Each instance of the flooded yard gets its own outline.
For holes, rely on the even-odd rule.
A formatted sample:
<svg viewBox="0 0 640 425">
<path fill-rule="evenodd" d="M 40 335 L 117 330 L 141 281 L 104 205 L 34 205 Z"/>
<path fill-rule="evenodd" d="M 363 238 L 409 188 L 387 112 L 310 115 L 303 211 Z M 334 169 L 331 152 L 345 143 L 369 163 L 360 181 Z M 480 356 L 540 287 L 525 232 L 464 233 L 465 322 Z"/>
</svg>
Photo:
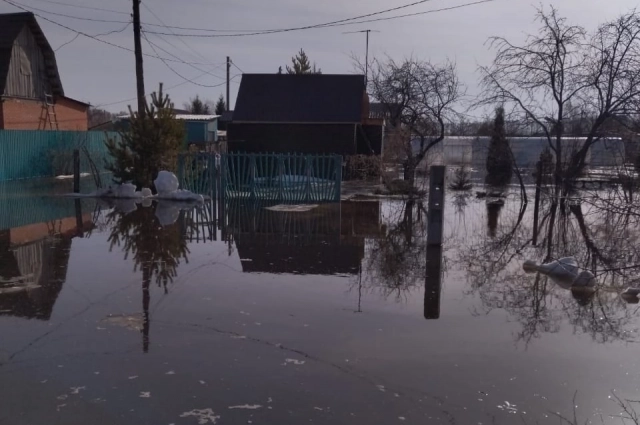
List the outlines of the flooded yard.
<svg viewBox="0 0 640 425">
<path fill-rule="evenodd" d="M 395 424 L 493 424 L 626 423 L 618 415 L 631 415 L 640 390 L 638 304 L 619 293 L 638 284 L 638 209 L 624 206 L 616 190 L 586 191 L 562 202 L 545 192 L 536 215 L 532 189 L 525 205 L 515 188 L 502 203 L 447 191 L 443 250 L 426 249 L 427 201 L 361 199 L 319 205 L 307 211 L 271 210 L 268 205 L 234 202 L 193 207 L 168 202 L 107 204 L 50 197 L 32 191 L 6 190 L 2 202 L 22 211 L 3 222 L 0 238 L 0 424 Z M 595 273 L 598 291 L 575 291 L 543 274 L 523 271 L 525 260 L 542 263 L 573 256 L 580 269 Z"/>
</svg>

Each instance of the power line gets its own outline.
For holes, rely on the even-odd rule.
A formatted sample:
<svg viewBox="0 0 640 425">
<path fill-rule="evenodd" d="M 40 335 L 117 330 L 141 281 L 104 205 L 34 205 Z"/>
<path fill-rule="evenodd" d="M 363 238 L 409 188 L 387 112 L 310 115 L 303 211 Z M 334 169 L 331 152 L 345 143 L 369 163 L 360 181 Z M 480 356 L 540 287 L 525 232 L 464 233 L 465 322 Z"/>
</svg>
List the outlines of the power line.
<svg viewBox="0 0 640 425">
<path fill-rule="evenodd" d="M 68 3 L 51 0 L 34 0 L 45 3 L 49 3 L 59 5 L 79 8 L 99 11 L 108 12 L 116 14 L 120 14 L 130 16 L 130 12 L 126 12 L 109 9 L 100 8 Z"/>
<path fill-rule="evenodd" d="M 173 34 L 173 32 L 157 14 L 153 12 L 154 11 L 143 2 L 142 5 L 162 26 L 166 28 Z M 207 61 L 209 60 L 190 46 L 181 38 L 178 40 L 188 49 L 195 54 L 194 58 L 199 58 L 197 59 Z M 173 47 L 177 50 L 180 50 L 176 46 L 164 39 L 159 36 L 157 37 L 164 41 L 164 42 Z"/>
<path fill-rule="evenodd" d="M 143 32 L 144 36 L 148 43 L 154 47 L 159 49 L 170 56 L 176 59 L 180 63 L 188 65 L 198 71 L 203 72 L 219 79 L 224 80 L 224 78 L 218 75 L 212 73 L 208 71 L 202 69 L 192 64 L 185 62 L 179 57 L 175 55 L 169 51 L 154 43 L 149 40 L 146 35 L 146 31 L 145 32 L 143 28 Z M 157 55 L 157 50 L 156 53 Z"/>
<path fill-rule="evenodd" d="M 97 37 L 72 28 L 68 26 L 48 18 L 36 13 L 34 13 L 30 10 L 17 4 L 10 0 L 0 0 L 17 8 L 23 11 L 33 13 L 37 17 L 52 24 L 83 36 L 113 47 L 130 52 L 135 52 L 131 49 L 99 38 Z M 208 65 L 203 63 L 191 62 L 185 62 L 181 60 L 178 60 L 163 58 L 147 54 L 142 54 L 145 56 L 154 58 L 158 59 L 162 59 L 166 60 L 170 62 L 178 62 L 187 64 L 202 65 Z"/>
<path fill-rule="evenodd" d="M 361 19 L 382 14 L 434 0 L 422 0 L 410 4 L 397 7 L 356 17 L 348 18 L 321 24 L 290 28 L 269 30 L 232 34 L 205 34 L 165 33 L 148 31 L 149 34 L 171 35 L 179 37 L 209 38 L 228 37 L 238 37 L 262 35 L 279 33 L 303 30 L 338 26 L 351 25 L 397 19 L 411 16 L 415 16 L 445 11 L 496 1 L 497 0 L 481 0 L 460 5 L 401 15 L 365 20 Z M 191 30 L 198 31 L 213 31 L 208 29 L 191 28 Z"/>
<path fill-rule="evenodd" d="M 242 73 L 244 74 L 245 73 L 240 67 L 235 64 L 235 62 L 231 61 L 231 64 Z"/>
<path fill-rule="evenodd" d="M 152 12 L 148 9 L 161 23 L 161 25 L 146 23 L 143 25 L 151 27 L 160 27 L 168 29 L 170 32 L 147 31 L 148 34 L 163 35 L 182 37 L 210 38 L 219 37 L 237 37 L 262 35 L 295 31 L 320 28 L 384 21 L 457 9 L 474 5 L 491 2 L 496 0 L 482 0 L 464 4 L 426 11 L 367 20 L 361 20 L 363 19 L 411 7 L 429 2 L 434 0 L 420 0 L 411 3 L 354 17 L 342 19 L 325 23 L 289 28 L 252 30 L 248 29 L 228 30 L 189 27 L 171 26 L 165 24 Z M 67 18 L 94 22 L 115 23 L 127 23 L 126 21 L 108 20 L 82 17 L 54 12 L 28 6 L 37 11 Z M 229 34 L 196 34 L 174 33 L 173 29 L 193 31 L 210 32 L 229 32 Z M 12 3 L 16 5 L 21 3 Z"/>
<path fill-rule="evenodd" d="M 111 23 L 119 23 L 123 24 L 128 22 L 128 21 L 100 19 L 83 17 L 48 11 L 49 10 L 42 9 L 21 3 L 15 2 L 14 6 L 19 5 L 30 8 L 32 10 L 56 16 L 64 17 L 72 19 L 88 21 L 92 22 Z"/>
<path fill-rule="evenodd" d="M 165 65 L 170 70 L 179 77 L 188 82 L 201 87 L 212 88 L 218 87 L 226 84 L 226 81 L 215 85 L 207 85 L 196 82 L 192 79 L 185 77 L 177 71 L 167 62 L 161 57 L 161 60 Z M 145 39 L 151 48 L 156 54 L 159 58 L 160 57 L 155 47 L 161 48 L 150 41 L 147 36 L 143 30 L 142 35 Z"/>
</svg>

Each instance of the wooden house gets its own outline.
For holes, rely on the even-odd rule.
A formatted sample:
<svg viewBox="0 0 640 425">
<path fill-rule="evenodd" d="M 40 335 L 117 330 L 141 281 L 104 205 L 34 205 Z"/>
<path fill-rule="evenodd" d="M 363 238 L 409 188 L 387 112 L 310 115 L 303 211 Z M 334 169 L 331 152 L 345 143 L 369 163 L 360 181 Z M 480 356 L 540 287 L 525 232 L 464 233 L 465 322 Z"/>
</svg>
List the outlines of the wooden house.
<svg viewBox="0 0 640 425">
<path fill-rule="evenodd" d="M 86 131 L 88 126 L 87 112 L 90 105 L 65 96 L 54 52 L 32 13 L 0 14 L 0 130 L 77 130 Z"/>
<path fill-rule="evenodd" d="M 382 120 L 369 118 L 369 97 L 365 91 L 364 75 L 301 74 L 243 74 L 232 120 L 227 127 L 228 151 L 233 152 L 266 153 L 338 154 L 347 156 L 357 154 L 380 155 L 382 151 Z"/>
</svg>

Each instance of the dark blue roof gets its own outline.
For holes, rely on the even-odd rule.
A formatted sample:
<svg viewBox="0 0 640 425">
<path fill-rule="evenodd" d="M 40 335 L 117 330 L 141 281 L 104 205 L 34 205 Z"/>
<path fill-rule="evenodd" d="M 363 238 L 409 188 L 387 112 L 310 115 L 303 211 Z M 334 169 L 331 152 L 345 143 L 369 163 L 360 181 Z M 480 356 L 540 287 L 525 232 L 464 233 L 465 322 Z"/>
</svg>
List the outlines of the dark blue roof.
<svg viewBox="0 0 640 425">
<path fill-rule="evenodd" d="M 343 123 L 356 123 L 362 121 L 363 101 L 365 94 L 364 75 L 312 74 L 243 74 L 238 96 L 233 114 L 233 122 L 240 122 Z"/>
</svg>

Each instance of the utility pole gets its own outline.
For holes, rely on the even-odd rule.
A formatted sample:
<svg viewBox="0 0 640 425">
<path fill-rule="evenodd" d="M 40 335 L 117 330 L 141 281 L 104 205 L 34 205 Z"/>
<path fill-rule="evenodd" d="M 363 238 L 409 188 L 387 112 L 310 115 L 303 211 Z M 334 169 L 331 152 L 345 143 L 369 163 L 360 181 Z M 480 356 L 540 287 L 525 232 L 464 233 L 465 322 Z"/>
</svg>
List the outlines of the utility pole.
<svg viewBox="0 0 640 425">
<path fill-rule="evenodd" d="M 368 81 L 368 68 L 369 46 L 369 37 L 371 32 L 380 32 L 369 29 L 365 29 L 367 30 L 364 30 L 348 32 L 342 33 L 344 34 L 365 33 L 366 33 L 366 43 L 365 64 L 365 87 L 367 87 Z"/>
<path fill-rule="evenodd" d="M 229 111 L 230 109 L 230 73 L 231 61 L 229 56 L 227 56 L 226 75 L 226 110 Z"/>
<path fill-rule="evenodd" d="M 136 68 L 137 97 L 138 105 L 138 115 L 143 117 L 145 110 L 145 93 L 144 84 L 143 61 L 141 42 L 140 4 L 140 0 L 133 0 L 133 19 L 134 41 Z"/>
</svg>

